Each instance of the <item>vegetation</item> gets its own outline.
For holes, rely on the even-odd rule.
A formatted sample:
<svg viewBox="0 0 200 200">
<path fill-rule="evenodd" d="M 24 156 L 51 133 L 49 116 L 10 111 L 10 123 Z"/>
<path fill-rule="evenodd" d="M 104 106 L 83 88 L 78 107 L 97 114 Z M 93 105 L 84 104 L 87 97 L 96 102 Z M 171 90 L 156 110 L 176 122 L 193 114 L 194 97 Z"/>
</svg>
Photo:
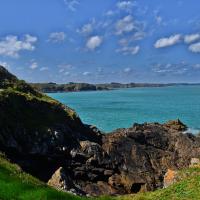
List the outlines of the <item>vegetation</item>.
<svg viewBox="0 0 200 200">
<path fill-rule="evenodd" d="M 61 192 L 54 189 L 41 182 L 35 178 L 25 173 L 16 165 L 10 163 L 1 153 L 0 158 L 0 199 L 3 200 L 84 200 L 88 199 L 88 198 L 74 196 L 68 193 Z M 180 181 L 166 189 L 156 190 L 158 191 L 152 192 L 141 193 L 134 195 L 129 195 L 116 197 L 112 197 L 90 198 L 88 200 L 172 200 L 196 200 L 200 199 L 200 167 L 195 167 L 179 171 L 179 177 Z"/>
<path fill-rule="evenodd" d="M 71 83 L 65 84 L 47 83 L 34 83 L 30 84 L 36 89 L 39 91 L 48 93 L 55 92 L 67 92 L 84 91 L 89 91 L 104 90 L 108 90 L 108 88 L 103 86 L 98 86 L 93 84 L 83 83 Z"/>
<path fill-rule="evenodd" d="M 46 185 L 35 178 L 27 174 L 22 172 L 20 168 L 16 165 L 9 163 L 1 154 L 0 161 L 0 199 L 3 200 L 76 200 L 85 199 L 83 198 L 76 197 L 70 194 L 57 191 L 47 186 Z"/>
<path fill-rule="evenodd" d="M 118 83 L 113 83 L 97 84 L 79 83 L 75 83 L 71 82 L 71 83 L 64 84 L 48 83 L 32 83 L 31 85 L 36 89 L 39 91 L 47 93 L 56 92 L 67 92 L 84 91 L 88 91 L 105 90 L 109 90 L 121 88 L 126 88 L 145 87 L 160 87 L 169 86 L 172 84 L 159 84 L 141 83 L 130 83 L 126 84 Z"/>
</svg>

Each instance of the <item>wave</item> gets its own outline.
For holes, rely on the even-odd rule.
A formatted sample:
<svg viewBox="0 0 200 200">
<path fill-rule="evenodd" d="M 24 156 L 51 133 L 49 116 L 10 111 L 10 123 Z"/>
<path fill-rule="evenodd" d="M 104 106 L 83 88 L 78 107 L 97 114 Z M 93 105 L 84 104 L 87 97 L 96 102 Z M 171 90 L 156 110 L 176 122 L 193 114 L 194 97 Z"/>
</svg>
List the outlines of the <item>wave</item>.
<svg viewBox="0 0 200 200">
<path fill-rule="evenodd" d="M 183 133 L 191 133 L 195 135 L 200 134 L 200 129 L 190 128 L 189 128 Z"/>
</svg>

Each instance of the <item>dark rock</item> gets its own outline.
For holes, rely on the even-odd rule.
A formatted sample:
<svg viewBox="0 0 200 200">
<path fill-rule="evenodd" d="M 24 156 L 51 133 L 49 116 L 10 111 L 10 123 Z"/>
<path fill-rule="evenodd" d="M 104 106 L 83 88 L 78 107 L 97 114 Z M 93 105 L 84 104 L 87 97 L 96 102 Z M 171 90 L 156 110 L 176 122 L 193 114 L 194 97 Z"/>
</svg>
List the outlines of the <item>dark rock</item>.
<svg viewBox="0 0 200 200">
<path fill-rule="evenodd" d="M 92 172 L 98 175 L 103 175 L 104 174 L 104 170 L 106 169 L 100 168 L 94 168 L 93 167 Z"/>
<path fill-rule="evenodd" d="M 81 180 L 79 179 L 86 181 L 88 177 L 87 174 L 87 172 L 83 171 L 76 171 L 75 170 L 74 175 L 75 180 Z"/>
<path fill-rule="evenodd" d="M 114 171 L 112 170 L 105 170 L 104 172 L 104 176 L 108 176 L 109 177 L 113 175 L 114 173 Z"/>
</svg>

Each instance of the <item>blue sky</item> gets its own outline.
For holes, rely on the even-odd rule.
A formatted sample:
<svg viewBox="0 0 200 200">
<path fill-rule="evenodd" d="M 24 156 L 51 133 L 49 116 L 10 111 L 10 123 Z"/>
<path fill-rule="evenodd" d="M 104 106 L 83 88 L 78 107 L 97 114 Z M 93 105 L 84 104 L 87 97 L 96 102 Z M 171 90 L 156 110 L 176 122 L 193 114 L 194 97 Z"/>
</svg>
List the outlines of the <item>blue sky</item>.
<svg viewBox="0 0 200 200">
<path fill-rule="evenodd" d="M 0 63 L 6 67 L 22 79 L 31 82 L 50 82 L 64 83 L 72 81 L 77 82 L 88 82 L 93 83 L 114 82 L 200 82 L 200 0 L 169 0 L 165 1 L 157 0 L 108 0 L 104 1 L 100 0 L 20 0 L 0 0 L 0 6 L 1 10 L 0 15 Z"/>
</svg>

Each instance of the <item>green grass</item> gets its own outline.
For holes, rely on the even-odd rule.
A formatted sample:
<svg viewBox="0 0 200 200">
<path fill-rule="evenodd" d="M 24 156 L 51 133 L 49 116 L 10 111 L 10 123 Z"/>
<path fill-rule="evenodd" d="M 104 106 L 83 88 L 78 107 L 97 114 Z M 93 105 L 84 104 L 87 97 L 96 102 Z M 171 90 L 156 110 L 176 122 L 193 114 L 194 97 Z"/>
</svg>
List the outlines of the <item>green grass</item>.
<svg viewBox="0 0 200 200">
<path fill-rule="evenodd" d="M 135 195 L 129 195 L 121 197 L 117 197 L 118 200 L 199 200 L 200 198 L 200 168 L 198 167 L 193 167 L 195 168 L 190 168 L 182 170 L 178 173 L 178 175 L 179 181 L 176 183 L 165 189 L 161 189 L 154 192 L 150 192 L 142 193 Z"/>
<path fill-rule="evenodd" d="M 114 197 L 108 197 L 92 198 L 80 197 L 74 196 L 70 194 L 58 191 L 52 188 L 41 182 L 37 179 L 21 171 L 21 170 L 16 164 L 12 164 L 1 155 L 0 156 L 0 200 L 88 200 L 149 200 L 196 200 L 200 199 L 200 167 L 186 169 L 179 172 L 179 181 L 175 184 L 165 189 L 158 190 L 154 192 L 141 193 L 134 195 L 129 195 Z"/>
<path fill-rule="evenodd" d="M 57 191 L 52 188 L 49 187 L 35 178 L 21 171 L 21 170 L 17 165 L 11 164 L 5 159 L 1 156 L 0 161 L 0 199 L 3 200 L 82 200 L 86 199 L 84 198 L 77 197 L 67 193 Z"/>
</svg>

